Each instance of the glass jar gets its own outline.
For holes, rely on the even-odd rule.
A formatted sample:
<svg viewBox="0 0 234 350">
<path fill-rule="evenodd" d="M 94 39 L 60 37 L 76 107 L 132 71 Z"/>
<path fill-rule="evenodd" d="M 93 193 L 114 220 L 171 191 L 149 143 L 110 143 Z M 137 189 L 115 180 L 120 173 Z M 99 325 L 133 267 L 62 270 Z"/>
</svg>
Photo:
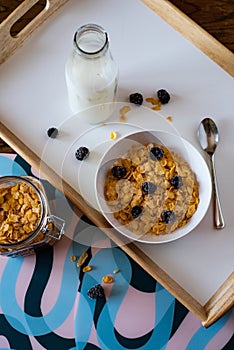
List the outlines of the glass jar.
<svg viewBox="0 0 234 350">
<path fill-rule="evenodd" d="M 43 186 L 40 181 L 32 177 L 22 176 L 5 176 L 0 178 L 0 255 L 4 255 L 10 257 L 31 255 L 39 249 L 52 245 L 61 238 L 64 233 L 64 220 L 50 214 L 50 210 Z"/>
<path fill-rule="evenodd" d="M 87 122 L 92 124 L 101 122 L 107 119 L 113 112 L 116 99 L 118 80 L 118 67 L 112 56 L 109 46 L 109 38 L 107 33 L 101 26 L 94 24 L 86 24 L 78 29 L 75 33 L 73 43 L 74 47 L 66 63 L 65 72 L 70 108 L 75 114 L 90 107 L 96 106 L 82 114 Z"/>
</svg>

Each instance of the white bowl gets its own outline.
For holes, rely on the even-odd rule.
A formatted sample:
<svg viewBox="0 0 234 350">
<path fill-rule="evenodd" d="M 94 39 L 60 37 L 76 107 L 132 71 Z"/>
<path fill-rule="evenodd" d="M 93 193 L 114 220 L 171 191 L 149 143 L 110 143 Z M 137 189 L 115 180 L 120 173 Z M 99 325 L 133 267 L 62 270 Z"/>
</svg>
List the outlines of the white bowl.
<svg viewBox="0 0 234 350">
<path fill-rule="evenodd" d="M 206 213 L 210 203 L 212 191 L 212 186 L 210 172 L 205 160 L 197 149 L 187 141 L 181 137 L 176 135 L 161 131 L 136 131 L 127 136 L 122 138 L 106 151 L 99 163 L 95 181 L 96 189 L 96 197 L 99 208 L 101 212 L 108 222 L 119 232 L 130 240 L 147 243 L 163 243 L 175 240 L 184 236 L 193 230 L 202 220 Z M 170 233 L 158 235 L 154 235 L 147 233 L 143 233 L 142 235 L 138 235 L 129 230 L 126 226 L 122 225 L 114 216 L 109 207 L 104 197 L 104 184 L 107 171 L 118 157 L 122 157 L 135 143 L 136 145 L 143 144 L 145 145 L 149 143 L 155 143 L 163 145 L 171 151 L 173 151 L 187 161 L 190 167 L 196 175 L 199 185 L 199 203 L 196 211 L 186 225 Z"/>
</svg>

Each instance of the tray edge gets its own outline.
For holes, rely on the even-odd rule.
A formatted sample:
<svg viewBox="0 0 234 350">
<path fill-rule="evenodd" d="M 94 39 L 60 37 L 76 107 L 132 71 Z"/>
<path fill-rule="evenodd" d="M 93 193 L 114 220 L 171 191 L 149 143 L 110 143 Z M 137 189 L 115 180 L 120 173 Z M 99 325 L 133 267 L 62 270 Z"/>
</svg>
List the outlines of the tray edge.
<svg viewBox="0 0 234 350">
<path fill-rule="evenodd" d="M 216 63 L 228 73 L 234 77 L 234 54 L 227 48 L 212 36 L 194 21 L 185 14 L 174 5 L 168 1 L 156 0 L 141 0 L 142 2 L 162 18 L 166 22 L 178 32 L 181 34 Z"/>
<path fill-rule="evenodd" d="M 10 56 L 14 54 L 16 50 L 24 44 L 24 43 L 39 27 L 42 24 L 51 16 L 63 5 L 69 0 L 47 0 L 45 8 L 26 25 L 19 33 L 16 37 L 12 37 L 10 33 L 11 28 L 14 24 L 18 20 L 28 11 L 34 6 L 37 1 L 33 0 L 29 2 L 24 0 L 0 25 L 0 40 L 2 44 L 2 49 L 0 53 L 0 64 L 3 64 Z"/>
</svg>

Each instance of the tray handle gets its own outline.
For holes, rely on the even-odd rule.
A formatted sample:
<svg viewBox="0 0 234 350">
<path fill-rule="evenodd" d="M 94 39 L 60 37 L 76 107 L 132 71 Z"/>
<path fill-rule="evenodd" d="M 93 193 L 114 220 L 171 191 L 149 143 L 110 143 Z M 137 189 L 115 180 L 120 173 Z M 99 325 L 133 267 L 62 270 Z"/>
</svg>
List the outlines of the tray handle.
<svg viewBox="0 0 234 350">
<path fill-rule="evenodd" d="M 24 0 L 0 25 L 0 40 L 2 45 L 2 49 L 0 55 L 0 64 L 2 64 L 8 57 L 12 55 L 17 48 L 22 45 L 27 38 L 31 36 L 34 31 L 50 16 L 60 7 L 69 0 L 47 0 L 44 8 L 14 37 L 11 34 L 11 29 L 13 25 L 37 3 L 40 1 L 36 0 Z"/>
</svg>

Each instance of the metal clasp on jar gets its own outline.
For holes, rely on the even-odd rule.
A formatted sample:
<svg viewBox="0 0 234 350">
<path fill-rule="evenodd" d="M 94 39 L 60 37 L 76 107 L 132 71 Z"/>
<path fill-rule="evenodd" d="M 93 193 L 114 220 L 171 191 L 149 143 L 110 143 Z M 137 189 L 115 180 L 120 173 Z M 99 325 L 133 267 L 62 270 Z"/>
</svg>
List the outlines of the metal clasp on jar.
<svg viewBox="0 0 234 350">
<path fill-rule="evenodd" d="M 26 256 L 32 255 L 34 253 L 42 248 L 53 245 L 56 241 L 60 240 L 64 232 L 65 221 L 64 220 L 53 215 L 51 215 L 46 218 L 46 224 L 41 230 L 41 231 L 44 235 L 44 239 L 43 240 L 32 243 L 24 247 L 18 248 L 17 250 L 13 250 L 9 252 L 5 252 L 4 255 L 9 257 Z"/>
<path fill-rule="evenodd" d="M 64 234 L 64 228 L 65 222 L 64 220 L 53 215 L 51 215 L 47 217 L 47 221 L 46 226 L 42 228 L 42 232 L 48 237 L 52 238 L 53 239 L 60 240 L 62 235 Z"/>
</svg>

